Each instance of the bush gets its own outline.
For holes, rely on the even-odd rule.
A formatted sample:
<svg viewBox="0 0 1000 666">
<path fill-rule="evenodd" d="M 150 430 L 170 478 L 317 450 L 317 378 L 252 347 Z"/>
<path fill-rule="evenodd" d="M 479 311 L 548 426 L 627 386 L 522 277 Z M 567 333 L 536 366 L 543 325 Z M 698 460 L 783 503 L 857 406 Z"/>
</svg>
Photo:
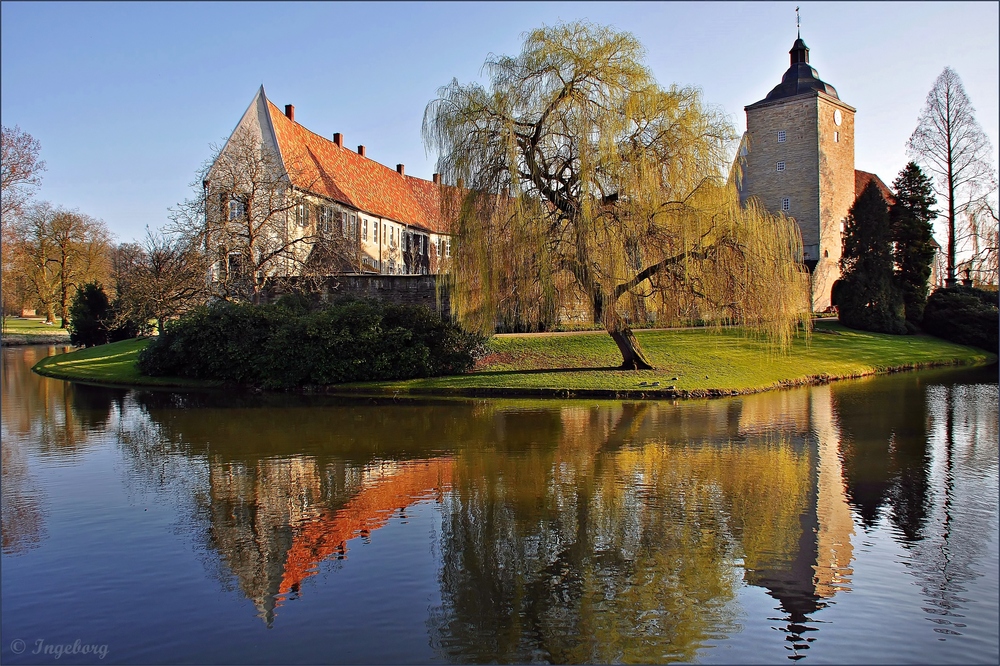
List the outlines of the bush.
<svg viewBox="0 0 1000 666">
<path fill-rule="evenodd" d="M 174 322 L 139 355 L 139 369 L 143 374 L 155 376 L 181 376 L 220 380 L 272 389 L 362 381 L 402 379 L 460 373 L 470 370 L 486 342 L 482 336 L 465 332 L 426 307 L 405 306 L 375 301 L 343 301 L 331 306 L 310 309 L 303 302 L 291 300 L 274 305 L 256 306 L 245 304 L 219 303 L 198 308 Z"/>
<path fill-rule="evenodd" d="M 95 282 L 85 284 L 76 291 L 69 308 L 70 322 L 68 326 L 70 334 L 70 340 L 75 345 L 81 345 L 89 347 L 108 343 L 108 331 L 105 324 L 110 314 L 109 300 L 101 285 Z"/>
<path fill-rule="evenodd" d="M 939 288 L 928 299 L 924 310 L 922 326 L 925 331 L 933 335 L 961 344 L 983 348 L 994 353 L 998 353 L 998 329 L 1000 329 L 1000 312 L 997 293 L 971 287 L 958 286 L 950 288 Z"/>
</svg>

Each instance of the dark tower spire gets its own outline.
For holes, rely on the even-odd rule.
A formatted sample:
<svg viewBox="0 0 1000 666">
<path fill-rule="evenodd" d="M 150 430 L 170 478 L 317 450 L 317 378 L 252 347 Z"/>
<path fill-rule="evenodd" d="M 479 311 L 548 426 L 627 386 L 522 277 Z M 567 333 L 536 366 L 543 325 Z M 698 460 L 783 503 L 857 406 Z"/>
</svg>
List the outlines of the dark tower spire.
<svg viewBox="0 0 1000 666">
<path fill-rule="evenodd" d="M 799 8 L 797 5 L 795 9 L 796 13 L 797 35 L 798 38 L 801 38 L 800 27 L 800 21 Z"/>
</svg>

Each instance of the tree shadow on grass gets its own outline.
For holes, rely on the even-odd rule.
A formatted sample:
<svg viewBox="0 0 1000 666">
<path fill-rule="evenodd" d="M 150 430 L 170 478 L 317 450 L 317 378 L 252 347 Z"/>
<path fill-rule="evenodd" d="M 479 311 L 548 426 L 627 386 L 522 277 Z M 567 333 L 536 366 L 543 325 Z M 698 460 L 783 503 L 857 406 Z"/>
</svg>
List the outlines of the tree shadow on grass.
<svg viewBox="0 0 1000 666">
<path fill-rule="evenodd" d="M 623 369 L 619 366 L 609 366 L 605 367 L 589 367 L 567 368 L 552 368 L 513 370 L 479 371 L 470 374 L 482 376 L 496 376 L 526 374 L 560 373 L 583 372 L 595 372 L 618 371 Z"/>
</svg>

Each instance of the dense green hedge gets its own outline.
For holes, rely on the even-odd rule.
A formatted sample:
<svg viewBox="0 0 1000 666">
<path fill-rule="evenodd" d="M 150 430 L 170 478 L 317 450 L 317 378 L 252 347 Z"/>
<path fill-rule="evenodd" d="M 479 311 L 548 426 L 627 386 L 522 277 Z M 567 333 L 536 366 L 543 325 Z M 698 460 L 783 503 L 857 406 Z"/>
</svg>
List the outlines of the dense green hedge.
<svg viewBox="0 0 1000 666">
<path fill-rule="evenodd" d="M 461 373 L 470 370 L 484 347 L 484 337 L 466 332 L 426 307 L 397 305 L 376 301 L 344 301 L 314 310 L 298 300 L 290 299 L 275 305 L 256 306 L 245 304 L 219 303 L 198 308 L 173 323 L 139 355 L 139 371 L 150 376 L 179 376 L 220 380 L 270 389 L 360 381 L 403 379 Z"/>
<path fill-rule="evenodd" d="M 998 353 L 998 330 L 1000 330 L 1000 312 L 997 292 L 983 290 L 971 287 L 938 288 L 928 299 L 923 314 L 922 327 L 927 333 L 958 343 L 982 348 L 994 353 Z"/>
</svg>

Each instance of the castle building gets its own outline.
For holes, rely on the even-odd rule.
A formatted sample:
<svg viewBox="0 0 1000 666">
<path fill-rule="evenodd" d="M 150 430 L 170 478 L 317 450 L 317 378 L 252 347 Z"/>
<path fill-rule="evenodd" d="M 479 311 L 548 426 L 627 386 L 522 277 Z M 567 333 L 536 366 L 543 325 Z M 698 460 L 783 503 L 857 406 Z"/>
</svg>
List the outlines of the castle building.
<svg viewBox="0 0 1000 666">
<path fill-rule="evenodd" d="M 781 212 L 795 219 L 801 231 L 805 263 L 810 272 L 812 309 L 820 312 L 830 307 L 832 285 L 840 277 L 839 262 L 842 251 L 843 222 L 856 197 L 854 126 L 855 108 L 843 102 L 834 87 L 821 80 L 809 62 L 809 49 L 799 36 L 790 50 L 790 65 L 781 80 L 762 100 L 746 106 L 747 128 L 741 149 L 742 175 L 740 186 L 741 202 L 755 196 L 770 212 Z"/>
</svg>

